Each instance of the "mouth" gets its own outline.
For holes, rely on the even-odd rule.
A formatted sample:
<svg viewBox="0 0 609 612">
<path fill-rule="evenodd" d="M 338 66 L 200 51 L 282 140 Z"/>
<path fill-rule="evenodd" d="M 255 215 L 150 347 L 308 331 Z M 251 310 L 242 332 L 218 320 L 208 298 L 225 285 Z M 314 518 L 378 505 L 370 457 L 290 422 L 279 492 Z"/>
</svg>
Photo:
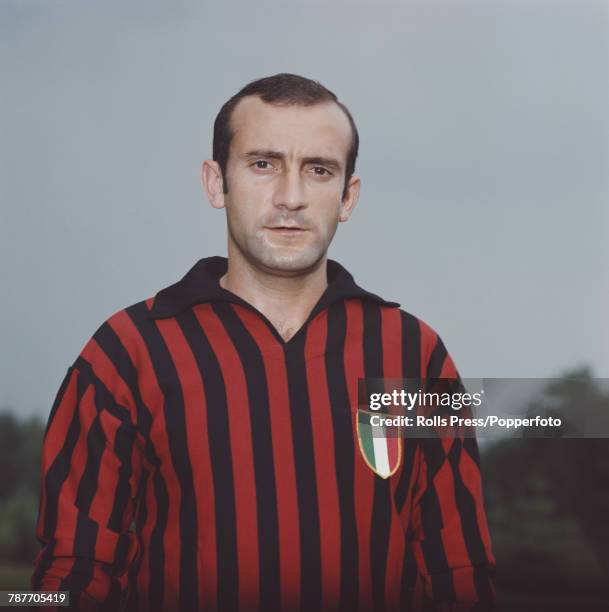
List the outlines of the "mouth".
<svg viewBox="0 0 609 612">
<path fill-rule="evenodd" d="M 269 230 L 275 233 L 280 233 L 288 235 L 294 235 L 301 234 L 307 231 L 308 229 L 297 226 L 276 226 L 272 227 L 266 227 L 265 229 Z"/>
</svg>

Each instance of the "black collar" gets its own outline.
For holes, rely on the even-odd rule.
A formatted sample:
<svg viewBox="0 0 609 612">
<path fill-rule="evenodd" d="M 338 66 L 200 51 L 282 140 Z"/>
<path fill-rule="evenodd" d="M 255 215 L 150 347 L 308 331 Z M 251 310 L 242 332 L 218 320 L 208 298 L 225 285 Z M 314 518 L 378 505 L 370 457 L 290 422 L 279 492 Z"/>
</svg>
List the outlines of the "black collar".
<svg viewBox="0 0 609 612">
<path fill-rule="evenodd" d="M 218 280 L 226 273 L 228 261 L 225 257 L 214 256 L 200 259 L 180 281 L 162 290 L 156 295 L 150 315 L 155 319 L 172 317 L 196 304 L 217 301 L 227 301 L 249 306 L 249 304 L 233 293 L 221 287 Z M 310 318 L 337 300 L 357 297 L 375 301 L 385 306 L 398 307 L 399 303 L 386 301 L 378 296 L 359 287 L 355 282 L 351 274 L 336 261 L 327 259 L 327 273 L 328 285 L 310 316 Z"/>
</svg>

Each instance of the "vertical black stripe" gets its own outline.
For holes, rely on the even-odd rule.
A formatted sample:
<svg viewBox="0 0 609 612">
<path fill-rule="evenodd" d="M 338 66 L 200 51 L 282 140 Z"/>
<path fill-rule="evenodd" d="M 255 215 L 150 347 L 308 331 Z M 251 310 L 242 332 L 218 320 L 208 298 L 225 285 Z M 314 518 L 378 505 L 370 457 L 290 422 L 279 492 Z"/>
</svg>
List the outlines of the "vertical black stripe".
<svg viewBox="0 0 609 612">
<path fill-rule="evenodd" d="M 455 439 L 448 457 L 452 470 L 454 479 L 456 503 L 460 517 L 464 539 L 470 562 L 474 567 L 474 582 L 480 601 L 490 601 L 493 595 L 488 578 L 488 567 L 479 568 L 480 565 L 488 566 L 488 561 L 477 518 L 475 500 L 463 481 L 459 468 L 461 454 L 464 452 L 461 439 Z M 476 440 L 468 437 L 469 445 L 476 444 Z"/>
<path fill-rule="evenodd" d="M 304 350 L 305 346 L 305 333 L 294 337 L 289 343 L 284 345 L 290 402 L 290 407 L 300 525 L 301 587 L 301 609 L 305 611 L 320 609 L 322 601 L 320 524 L 311 415 L 307 382 Z"/>
<path fill-rule="evenodd" d="M 269 400 L 264 363 L 259 347 L 229 303 L 213 305 L 213 309 L 222 322 L 240 357 L 246 380 L 250 417 L 256 498 L 259 556 L 259 588 L 260 594 L 259 605 L 261 610 L 279 610 L 281 603 L 279 534 L 277 497 Z"/>
<path fill-rule="evenodd" d="M 381 611 L 385 608 L 385 582 L 390 533 L 392 517 L 390 484 L 388 480 L 375 475 L 374 482 L 374 493 L 372 513 L 372 523 L 370 527 L 370 546 L 373 598 L 374 609 Z M 380 306 L 363 299 L 364 339 L 364 378 L 382 378 L 384 374 L 383 369 L 382 324 Z"/>
<path fill-rule="evenodd" d="M 400 310 L 401 318 L 402 356 L 402 378 L 407 379 L 413 379 L 420 380 L 421 372 L 421 337 L 419 321 L 409 313 Z M 403 447 L 403 465 L 395 493 L 395 502 L 398 513 L 402 511 L 409 490 L 414 484 L 412 480 L 413 476 L 414 462 L 419 444 L 419 439 L 406 436 L 406 428 L 403 432 L 404 437 L 402 441 Z M 418 387 L 411 392 L 416 392 L 421 384 L 410 380 L 405 382 L 405 386 L 411 385 Z"/>
<path fill-rule="evenodd" d="M 423 533 L 422 549 L 428 572 L 431 576 L 433 596 L 439 601 L 452 601 L 456 598 L 453 581 L 443 544 L 440 531 L 443 525 L 440 503 L 433 481 L 445 458 L 442 442 L 439 438 L 425 438 L 423 442 L 423 459 L 426 464 L 426 489 L 420 501 Z"/>
<path fill-rule="evenodd" d="M 98 529 L 98 525 L 87 516 L 79 512 L 77 517 L 76 532 L 73 551 L 74 563 L 68 574 L 62 580 L 58 590 L 70 591 L 70 597 L 73 603 L 77 601 L 80 593 L 85 590 L 87 586 L 93 577 L 93 558 Z"/>
<path fill-rule="evenodd" d="M 178 322 L 191 349 L 199 370 L 203 383 L 205 394 L 207 422 L 207 432 L 201 432 L 201 436 L 207 435 L 210 457 L 214 490 L 216 533 L 217 575 L 217 609 L 223 611 L 237 610 L 239 606 L 237 533 L 233 465 L 225 384 L 230 384 L 221 369 L 216 356 L 205 334 L 192 310 L 188 310 L 178 317 Z"/>
<path fill-rule="evenodd" d="M 130 481 L 133 470 L 131 464 L 131 459 L 134 442 L 134 434 L 125 424 L 121 424 L 116 433 L 114 445 L 114 451 L 120 463 L 117 486 L 112 510 L 107 527 L 117 532 L 121 532 L 123 529 L 124 515 L 132 495 Z"/>
<path fill-rule="evenodd" d="M 396 487 L 394 498 L 397 513 L 400 514 L 402 511 L 409 492 L 414 484 L 413 478 L 417 477 L 414 470 L 416 455 L 418 447 L 418 442 L 415 438 L 404 437 L 402 440 L 402 464 L 400 478 Z"/>
<path fill-rule="evenodd" d="M 146 523 L 148 514 L 147 509 L 146 500 L 149 483 L 149 471 L 143 470 L 138 486 L 135 511 L 135 521 L 136 535 L 138 542 L 138 554 L 131 565 L 128 570 L 128 589 L 126 611 L 138 610 L 139 606 L 138 579 L 147 543 L 143 541 L 142 535 L 142 531 Z"/>
<path fill-rule="evenodd" d="M 123 598 L 123 593 L 119 582 L 114 579 L 111 583 L 108 595 L 104 603 L 104 607 L 101 609 L 110 610 L 120 610 L 121 602 Z"/>
<path fill-rule="evenodd" d="M 327 342 L 325 356 L 325 363 L 329 396 L 332 412 L 336 473 L 340 518 L 340 559 L 341 567 L 340 598 L 340 612 L 350 612 L 358 609 L 359 579 L 358 569 L 359 561 L 359 554 L 357 524 L 355 512 L 354 475 L 354 444 L 351 420 L 350 402 L 344 367 L 344 356 L 346 333 L 346 314 L 344 301 L 330 306 L 327 318 Z"/>
<path fill-rule="evenodd" d="M 198 606 L 197 535 L 197 527 L 196 504 L 192 468 L 188 454 L 185 409 L 181 386 L 176 367 L 161 334 L 154 321 L 149 318 L 149 312 L 145 303 L 142 302 L 126 310 L 143 338 L 150 356 L 158 383 L 164 396 L 164 414 L 171 458 L 179 483 L 181 494 L 179 513 L 180 559 L 179 601 L 181 607 L 189 608 Z"/>
<path fill-rule="evenodd" d="M 443 365 L 447 355 L 446 349 L 442 341 L 438 335 L 437 338 L 436 343 L 430 357 L 427 369 L 426 375 L 428 379 L 440 377 Z"/>
<path fill-rule="evenodd" d="M 163 610 L 163 603 L 165 583 L 164 567 L 165 561 L 165 554 L 163 537 L 167 526 L 168 520 L 169 497 L 167 487 L 157 468 L 153 477 L 153 486 L 157 515 L 150 539 L 149 574 L 149 591 L 148 595 L 149 609 L 154 612 L 159 612 Z"/>
<path fill-rule="evenodd" d="M 133 534 L 125 532 L 119 536 L 115 551 L 114 560 L 110 567 L 112 575 L 122 574 L 127 568 L 126 562 L 128 558 L 129 552 L 131 545 Z"/>
<path fill-rule="evenodd" d="M 419 379 L 421 375 L 421 335 L 420 326 L 418 320 L 412 315 L 400 310 L 402 327 L 401 334 L 402 332 L 403 368 L 403 377 L 408 378 Z"/>
</svg>

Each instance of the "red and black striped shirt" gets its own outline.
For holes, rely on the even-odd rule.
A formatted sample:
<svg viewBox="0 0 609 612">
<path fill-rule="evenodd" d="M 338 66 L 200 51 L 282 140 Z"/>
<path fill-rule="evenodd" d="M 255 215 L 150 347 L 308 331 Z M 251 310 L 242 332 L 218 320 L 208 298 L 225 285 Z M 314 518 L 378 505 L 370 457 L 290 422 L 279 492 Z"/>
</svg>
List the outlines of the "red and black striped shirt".
<svg viewBox="0 0 609 612">
<path fill-rule="evenodd" d="M 218 284 L 227 267 L 226 258 L 212 257 L 200 260 L 181 281 L 109 318 L 92 337 L 67 373 L 50 414 L 43 445 L 42 492 L 36 535 L 43 546 L 35 561 L 32 589 L 69 590 L 71 600 L 84 610 L 240 610 L 327 611 L 420 610 L 431 599 L 447 610 L 468 609 L 477 601 L 486 610 L 494 599 L 492 580 L 494 566 L 483 503 L 476 439 L 405 439 L 400 467 L 386 480 L 374 474 L 359 452 L 355 421 L 358 378 L 459 377 L 440 337 L 423 321 L 356 285 L 349 271 L 330 259 L 327 263 L 328 286 L 301 329 L 287 342 L 258 310 Z"/>
</svg>

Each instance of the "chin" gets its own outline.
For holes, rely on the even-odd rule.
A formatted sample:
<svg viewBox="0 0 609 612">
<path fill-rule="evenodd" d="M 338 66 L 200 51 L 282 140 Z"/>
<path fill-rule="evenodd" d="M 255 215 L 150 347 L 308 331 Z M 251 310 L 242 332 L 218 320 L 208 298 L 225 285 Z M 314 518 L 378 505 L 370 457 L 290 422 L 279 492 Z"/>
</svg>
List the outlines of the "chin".
<svg viewBox="0 0 609 612">
<path fill-rule="evenodd" d="M 290 249 L 270 249 L 265 252 L 254 258 L 265 267 L 278 272 L 291 273 L 295 273 L 304 272 L 314 267 L 322 258 L 324 254 L 323 250 L 309 248 L 298 252 Z"/>
</svg>

